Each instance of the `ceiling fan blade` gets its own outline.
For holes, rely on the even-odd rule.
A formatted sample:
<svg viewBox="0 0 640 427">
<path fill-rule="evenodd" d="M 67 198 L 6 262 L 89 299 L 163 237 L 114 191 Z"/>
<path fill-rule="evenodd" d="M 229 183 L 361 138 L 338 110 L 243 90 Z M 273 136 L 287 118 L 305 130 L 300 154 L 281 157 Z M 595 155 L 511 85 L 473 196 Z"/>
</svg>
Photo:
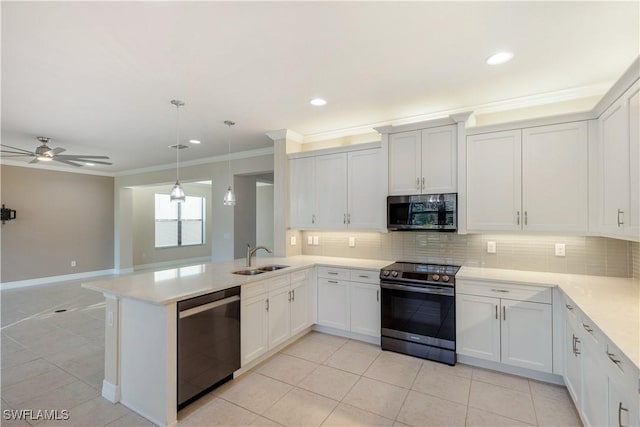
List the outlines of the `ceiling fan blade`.
<svg viewBox="0 0 640 427">
<path fill-rule="evenodd" d="M 82 167 L 83 165 L 79 163 L 76 163 L 70 160 L 61 159 L 57 156 L 52 159 L 55 161 L 57 161 L 66 164 L 78 167 Z"/>
<path fill-rule="evenodd" d="M 112 163 L 108 162 L 92 160 L 93 159 L 83 159 L 77 158 L 79 159 L 75 159 L 72 161 L 77 161 L 82 162 L 96 164 L 108 165 L 112 165 Z"/>
<path fill-rule="evenodd" d="M 16 151 L 32 154 L 34 153 L 31 151 L 16 147 L 10 146 L 5 144 L 1 144 L 0 147 L 0 151 L 8 151 L 4 149 L 6 148 L 4 147 L 14 150 L 18 150 Z"/>
<path fill-rule="evenodd" d="M 34 156 L 34 154 L 29 152 L 10 151 L 8 150 L 1 150 L 0 153 L 13 154 L 13 155 L 26 156 Z M 5 155 L 4 157 L 6 157 Z"/>
<path fill-rule="evenodd" d="M 33 157 L 35 158 L 28 163 L 30 163 L 34 164 L 39 162 L 39 161 L 38 157 Z"/>
<path fill-rule="evenodd" d="M 59 155 L 55 156 L 64 159 L 77 159 L 81 158 L 86 159 L 109 159 L 109 157 L 108 156 L 90 155 L 75 155 L 69 154 L 67 155 Z"/>
<path fill-rule="evenodd" d="M 55 156 L 62 152 L 66 151 L 66 149 L 59 147 L 53 149 L 48 151 L 46 154 L 50 156 Z"/>
</svg>

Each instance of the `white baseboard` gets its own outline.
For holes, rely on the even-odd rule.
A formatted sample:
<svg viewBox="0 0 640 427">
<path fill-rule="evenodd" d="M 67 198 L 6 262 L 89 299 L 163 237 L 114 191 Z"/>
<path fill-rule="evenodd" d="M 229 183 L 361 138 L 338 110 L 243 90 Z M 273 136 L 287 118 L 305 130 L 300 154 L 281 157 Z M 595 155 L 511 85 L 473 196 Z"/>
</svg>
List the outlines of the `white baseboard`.
<svg viewBox="0 0 640 427">
<path fill-rule="evenodd" d="M 559 385 L 565 385 L 563 377 L 559 375 L 512 366 L 497 362 L 489 361 L 477 358 L 459 354 L 457 354 L 457 361 L 464 364 L 510 374 Z"/>
<path fill-rule="evenodd" d="M 113 403 L 116 403 L 120 401 L 120 385 L 115 385 L 111 383 L 106 380 L 103 380 L 102 391 L 102 397 L 103 397 Z"/>
<path fill-rule="evenodd" d="M 133 266 L 132 271 L 136 271 L 152 269 L 170 267 L 182 266 L 201 263 L 211 262 L 212 260 L 211 255 L 206 257 L 200 257 L 168 261 L 151 263 L 147 264 L 142 264 Z"/>
<path fill-rule="evenodd" d="M 107 270 L 102 270 L 78 273 L 56 276 L 45 277 L 39 278 L 8 282 L 0 283 L 0 289 L 5 290 L 45 284 L 76 280 L 101 276 L 118 274 L 114 269 L 109 269 Z"/>
</svg>

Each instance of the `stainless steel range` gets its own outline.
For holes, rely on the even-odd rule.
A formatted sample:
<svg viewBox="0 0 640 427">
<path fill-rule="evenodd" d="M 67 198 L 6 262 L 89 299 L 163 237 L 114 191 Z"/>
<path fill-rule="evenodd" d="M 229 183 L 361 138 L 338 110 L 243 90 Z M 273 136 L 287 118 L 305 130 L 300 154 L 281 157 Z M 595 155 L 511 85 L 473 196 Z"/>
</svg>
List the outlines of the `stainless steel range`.
<svg viewBox="0 0 640 427">
<path fill-rule="evenodd" d="M 411 355 L 452 365 L 456 364 L 455 329 L 455 276 L 460 266 L 401 262 L 397 262 L 381 269 L 380 276 L 382 295 L 381 304 L 382 308 L 381 319 L 382 324 L 381 341 L 382 349 Z"/>
</svg>

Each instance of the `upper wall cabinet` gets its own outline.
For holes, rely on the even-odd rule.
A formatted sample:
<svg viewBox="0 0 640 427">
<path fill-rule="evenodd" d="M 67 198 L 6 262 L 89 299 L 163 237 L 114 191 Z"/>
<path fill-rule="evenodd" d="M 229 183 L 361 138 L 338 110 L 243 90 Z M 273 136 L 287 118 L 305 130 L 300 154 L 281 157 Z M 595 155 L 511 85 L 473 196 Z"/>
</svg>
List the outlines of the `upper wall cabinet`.
<svg viewBox="0 0 640 427">
<path fill-rule="evenodd" d="M 457 188 L 456 182 L 457 142 L 456 124 L 419 130 L 397 133 L 389 135 L 389 195 L 427 194 L 456 192 Z"/>
<path fill-rule="evenodd" d="M 386 226 L 385 174 L 381 173 L 384 159 L 380 148 L 371 148 L 338 153 L 305 157 L 298 157 L 290 159 L 291 197 L 290 227 L 296 229 L 319 229 L 338 230 L 343 229 L 384 230 Z"/>
<path fill-rule="evenodd" d="M 588 127 L 586 122 L 574 122 L 516 130 L 475 135 L 467 137 L 467 230 L 472 231 L 516 231 L 520 230 L 554 232 L 586 233 L 588 225 Z"/>
<path fill-rule="evenodd" d="M 600 168 L 602 187 L 602 201 L 600 205 L 600 232 L 605 235 L 638 241 L 640 237 L 639 183 L 640 179 L 639 173 L 640 115 L 640 82 L 637 82 L 598 118 L 600 155 Z"/>
</svg>

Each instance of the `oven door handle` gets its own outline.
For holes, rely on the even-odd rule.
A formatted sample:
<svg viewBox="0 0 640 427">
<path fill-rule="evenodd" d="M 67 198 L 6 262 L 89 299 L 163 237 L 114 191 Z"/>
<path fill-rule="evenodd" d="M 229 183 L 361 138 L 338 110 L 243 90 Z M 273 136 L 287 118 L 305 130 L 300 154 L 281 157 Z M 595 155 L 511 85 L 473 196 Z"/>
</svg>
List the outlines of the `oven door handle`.
<svg viewBox="0 0 640 427">
<path fill-rule="evenodd" d="M 381 283 L 381 288 L 386 289 L 414 292 L 428 294 L 432 294 L 448 296 L 454 296 L 454 292 L 453 288 L 426 287 L 422 287 L 402 285 L 396 284 L 385 283 Z"/>
</svg>

